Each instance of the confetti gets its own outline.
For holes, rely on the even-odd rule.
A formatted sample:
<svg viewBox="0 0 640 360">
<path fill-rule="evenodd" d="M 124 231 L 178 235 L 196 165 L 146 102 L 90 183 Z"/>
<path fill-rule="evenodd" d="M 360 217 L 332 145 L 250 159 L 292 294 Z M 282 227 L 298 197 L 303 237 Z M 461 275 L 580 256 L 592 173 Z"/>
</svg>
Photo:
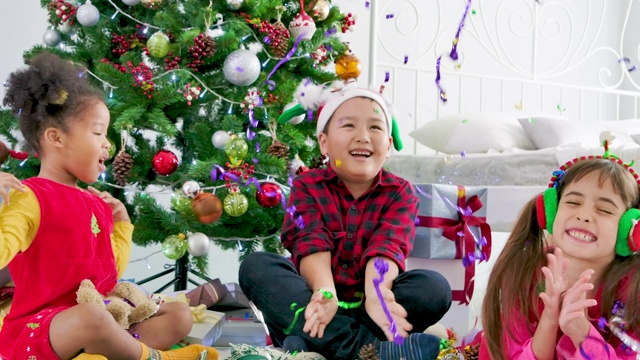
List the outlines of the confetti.
<svg viewBox="0 0 640 360">
<path fill-rule="evenodd" d="M 466 157 L 466 153 L 463 149 L 460 154 L 462 158 L 465 158 Z"/>
<path fill-rule="evenodd" d="M 373 281 L 374 287 L 380 303 L 385 314 L 390 324 L 389 328 L 389 332 L 393 335 L 393 341 L 398 344 L 403 344 L 404 338 L 399 334 L 396 323 L 392 316 L 390 311 L 388 308 L 380 289 L 380 285 L 384 280 L 384 275 L 389 269 L 389 265 L 385 261 L 380 258 L 376 258 L 374 261 L 374 265 L 376 270 L 378 274 L 378 278 L 374 278 Z"/>
<path fill-rule="evenodd" d="M 405 55 L 404 58 L 404 64 L 407 64 L 408 62 L 408 55 Z"/>
<path fill-rule="evenodd" d="M 389 71 L 385 71 L 385 76 L 384 81 L 385 83 L 389 81 L 390 79 L 390 73 Z"/>
<path fill-rule="evenodd" d="M 394 14 L 387 14 L 386 17 L 386 19 L 392 19 L 394 18 Z"/>
<path fill-rule="evenodd" d="M 335 161 L 336 165 L 337 168 L 341 168 L 342 162 L 340 159 L 338 159 Z"/>
<path fill-rule="evenodd" d="M 462 124 L 466 124 L 470 121 L 466 119 L 465 119 L 461 121 Z"/>
<path fill-rule="evenodd" d="M 618 60 L 618 63 L 622 63 L 623 62 L 627 64 L 631 64 L 631 60 L 627 57 L 624 57 L 624 58 Z M 627 68 L 627 71 L 630 72 L 637 70 L 637 66 L 634 64 L 632 66 Z"/>
<path fill-rule="evenodd" d="M 370 6 L 370 2 L 369 1 L 365 1 L 365 8 L 368 9 L 369 9 Z"/>
</svg>

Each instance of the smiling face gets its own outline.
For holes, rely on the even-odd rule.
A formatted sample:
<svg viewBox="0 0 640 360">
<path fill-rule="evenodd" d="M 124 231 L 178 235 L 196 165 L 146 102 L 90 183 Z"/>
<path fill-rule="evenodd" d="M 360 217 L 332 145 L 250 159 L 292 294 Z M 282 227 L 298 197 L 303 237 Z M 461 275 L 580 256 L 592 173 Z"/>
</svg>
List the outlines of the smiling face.
<svg viewBox="0 0 640 360">
<path fill-rule="evenodd" d="M 558 210 L 553 226 L 553 237 L 554 241 L 568 257 L 589 261 L 598 264 L 608 264 L 615 256 L 615 248 L 618 226 L 622 214 L 627 210 L 627 206 L 620 195 L 615 190 L 611 180 L 602 181 L 599 173 L 592 172 L 566 185 L 563 190 L 558 206 Z"/>
<path fill-rule="evenodd" d="M 355 185 L 368 188 L 382 167 L 389 154 L 392 142 L 383 110 L 378 103 L 370 99 L 362 97 L 354 97 L 341 104 L 333 114 L 327 126 L 326 131 L 319 134 L 318 139 L 322 154 L 329 155 L 331 166 L 348 187 Z"/>
<path fill-rule="evenodd" d="M 110 119 L 109 111 L 103 101 L 89 99 L 83 109 L 75 116 L 67 120 L 67 129 L 50 128 L 45 131 L 44 137 L 46 145 L 43 154 L 43 165 L 40 176 L 48 178 L 67 185 L 75 186 L 78 180 L 88 183 L 92 183 L 96 181 L 101 173 L 106 170 L 105 162 L 109 156 L 110 143 L 106 137 Z"/>
</svg>

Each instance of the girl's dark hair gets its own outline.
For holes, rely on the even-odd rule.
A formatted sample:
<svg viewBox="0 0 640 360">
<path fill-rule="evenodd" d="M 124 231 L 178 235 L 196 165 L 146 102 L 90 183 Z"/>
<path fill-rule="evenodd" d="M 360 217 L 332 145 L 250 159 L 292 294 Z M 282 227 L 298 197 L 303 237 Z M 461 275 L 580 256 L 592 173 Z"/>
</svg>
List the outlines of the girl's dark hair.
<svg viewBox="0 0 640 360">
<path fill-rule="evenodd" d="M 85 68 L 47 52 L 43 52 L 27 61 L 28 68 L 18 70 L 10 74 L 7 84 L 7 89 L 3 104 L 10 107 L 18 116 L 20 129 L 25 139 L 28 150 L 41 151 L 39 140 L 45 129 L 55 127 L 67 132 L 68 126 L 68 120 L 74 117 L 88 105 L 87 100 L 93 99 L 101 102 L 103 97 L 102 93 L 89 84 Z"/>
<path fill-rule="evenodd" d="M 486 341 L 491 359 L 501 360 L 506 358 L 503 340 L 506 336 L 515 338 L 512 328 L 518 323 L 524 321 L 532 337 L 535 330 L 533 323 L 538 322 L 541 315 L 541 301 L 538 296 L 543 278 L 541 267 L 547 264 L 546 254 L 549 248 L 543 231 L 538 224 L 535 197 L 525 205 L 504 248 L 493 267 L 489 280 L 482 308 L 482 322 Z M 615 300 L 621 300 L 625 306 L 625 319 L 629 325 L 629 332 L 638 334 L 640 330 L 640 314 L 637 294 L 640 294 L 640 253 L 625 257 L 617 256 L 604 270 L 595 288 L 603 286 L 599 317 L 610 318 Z M 628 170 L 616 162 L 606 159 L 591 159 L 580 161 L 568 169 L 558 188 L 560 198 L 566 186 L 592 173 L 598 174 L 598 180 L 601 186 L 608 180 L 612 183 L 614 190 L 622 199 L 627 208 L 638 208 L 639 192 L 638 184 Z"/>
</svg>

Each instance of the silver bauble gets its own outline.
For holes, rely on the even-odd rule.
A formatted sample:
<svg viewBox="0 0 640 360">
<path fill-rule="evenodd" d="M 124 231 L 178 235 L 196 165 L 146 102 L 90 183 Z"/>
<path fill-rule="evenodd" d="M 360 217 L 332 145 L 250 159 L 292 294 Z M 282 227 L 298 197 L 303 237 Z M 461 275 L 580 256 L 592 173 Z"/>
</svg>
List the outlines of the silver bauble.
<svg viewBox="0 0 640 360">
<path fill-rule="evenodd" d="M 305 120 L 305 115 L 303 114 L 304 115 L 299 115 L 292 118 L 288 123 L 291 124 L 295 125 L 300 123 Z M 292 102 L 285 105 L 283 109 L 283 112 L 297 105 L 297 100 L 296 102 Z"/>
<path fill-rule="evenodd" d="M 129 6 L 134 6 L 140 3 L 140 0 L 122 0 L 123 3 Z"/>
<path fill-rule="evenodd" d="M 191 180 L 185 182 L 182 187 L 182 192 L 185 197 L 192 198 L 196 196 L 200 191 L 200 185 L 195 181 Z"/>
<path fill-rule="evenodd" d="M 219 149 L 224 149 L 229 141 L 230 140 L 230 136 L 227 132 L 222 130 L 218 130 L 213 134 L 212 138 L 212 142 L 213 146 Z"/>
<path fill-rule="evenodd" d="M 244 2 L 244 0 L 226 0 L 228 8 L 232 10 L 239 10 L 242 6 Z"/>
<path fill-rule="evenodd" d="M 188 243 L 187 250 L 189 254 L 196 257 L 201 256 L 208 254 L 210 246 L 210 242 L 208 237 L 202 233 L 194 233 L 188 236 L 187 243 Z"/>
<path fill-rule="evenodd" d="M 248 86 L 254 83 L 260 75 L 261 65 L 257 56 L 251 51 L 243 49 L 232 51 L 226 58 L 223 65 L 223 71 L 226 80 L 237 86 Z"/>
<path fill-rule="evenodd" d="M 58 45 L 61 41 L 61 36 L 56 30 L 50 29 L 46 31 L 45 32 L 43 36 L 43 42 L 47 45 L 51 47 L 54 47 Z"/>
<path fill-rule="evenodd" d="M 79 7 L 78 8 L 76 13 L 76 17 L 79 23 L 84 26 L 90 27 L 94 26 L 99 22 L 100 16 L 99 10 L 93 5 L 88 1 Z"/>
</svg>

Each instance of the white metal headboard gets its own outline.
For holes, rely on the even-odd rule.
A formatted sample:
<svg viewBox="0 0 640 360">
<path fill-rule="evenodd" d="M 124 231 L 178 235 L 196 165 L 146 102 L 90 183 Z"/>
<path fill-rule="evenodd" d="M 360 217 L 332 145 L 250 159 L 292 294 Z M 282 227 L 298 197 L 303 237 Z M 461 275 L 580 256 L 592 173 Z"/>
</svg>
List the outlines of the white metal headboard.
<svg viewBox="0 0 640 360">
<path fill-rule="evenodd" d="M 385 93 L 393 102 L 407 148 L 403 153 L 418 153 L 418 146 L 406 134 L 427 122 L 444 115 L 462 112 L 518 110 L 561 114 L 575 121 L 617 120 L 639 117 L 638 108 L 640 100 L 640 72 L 628 71 L 636 64 L 640 67 L 640 26 L 631 18 L 640 18 L 640 4 L 633 1 L 584 0 L 580 1 L 524 0 L 473 0 L 458 46 L 459 62 L 452 62 L 447 56 L 468 0 L 388 0 L 371 2 L 371 25 L 369 83 L 382 84 L 387 71 L 391 80 L 385 84 Z M 441 84 L 447 93 L 447 103 L 440 101 L 435 81 L 435 63 L 442 54 Z"/>
</svg>

